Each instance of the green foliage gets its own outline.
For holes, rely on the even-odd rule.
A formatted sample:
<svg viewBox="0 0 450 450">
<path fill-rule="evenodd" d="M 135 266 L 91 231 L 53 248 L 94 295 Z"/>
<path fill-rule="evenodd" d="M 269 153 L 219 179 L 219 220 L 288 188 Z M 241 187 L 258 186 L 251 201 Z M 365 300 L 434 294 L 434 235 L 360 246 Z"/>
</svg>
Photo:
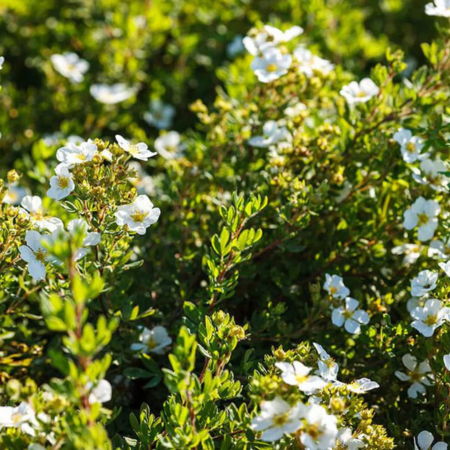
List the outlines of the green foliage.
<svg viewBox="0 0 450 450">
<path fill-rule="evenodd" d="M 3 1 L 0 7 L 0 54 L 6 58 L 1 72 L 0 269 L 0 449 L 108 449 L 352 449 L 342 431 L 368 449 L 413 448 L 413 439 L 424 429 L 446 443 L 450 438 L 449 361 L 448 274 L 448 236 L 450 34 L 447 19 L 428 17 L 416 0 L 355 1 L 293 0 L 272 1 L 204 0 Z M 265 52 L 229 51 L 234 37 L 243 36 L 266 38 L 284 57 L 293 57 L 287 70 L 269 82 L 261 81 L 254 64 Z M 72 51 L 90 64 L 78 82 L 59 68 L 52 56 Z M 93 85 L 123 83 L 130 92 L 118 102 L 94 97 Z M 376 90 L 346 94 L 350 82 L 370 77 Z M 420 198 L 437 201 L 408 220 L 410 206 Z M 411 282 L 423 269 L 439 273 L 437 278 Z M 399 141 L 398 129 L 408 129 L 418 140 Z M 434 297 L 442 311 L 421 310 Z M 292 39 L 286 37 L 295 25 L 303 27 L 303 33 Z M 268 33 L 264 23 L 279 28 L 282 39 Z M 307 49 L 313 52 L 305 63 L 295 52 Z M 157 112 L 158 100 L 170 107 Z M 160 125 L 174 111 L 176 119 Z M 268 64 L 268 75 L 278 70 Z"/>
</svg>

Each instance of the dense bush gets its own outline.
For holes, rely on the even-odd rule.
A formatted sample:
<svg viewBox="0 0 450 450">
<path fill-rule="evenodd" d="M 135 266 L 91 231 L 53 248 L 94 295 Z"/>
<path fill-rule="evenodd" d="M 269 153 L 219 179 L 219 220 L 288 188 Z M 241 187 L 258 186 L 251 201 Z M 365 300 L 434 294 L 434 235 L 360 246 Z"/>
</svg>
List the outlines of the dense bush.
<svg viewBox="0 0 450 450">
<path fill-rule="evenodd" d="M 426 5 L 412 1 L 265 1 L 221 0 L 91 1 L 4 0 L 0 6 L 1 101 L 0 234 L 0 449 L 49 449 L 354 449 L 431 448 L 444 450 L 450 438 L 450 309 L 447 298 L 450 286 L 449 187 L 450 88 L 450 5 L 444 0 Z"/>
</svg>

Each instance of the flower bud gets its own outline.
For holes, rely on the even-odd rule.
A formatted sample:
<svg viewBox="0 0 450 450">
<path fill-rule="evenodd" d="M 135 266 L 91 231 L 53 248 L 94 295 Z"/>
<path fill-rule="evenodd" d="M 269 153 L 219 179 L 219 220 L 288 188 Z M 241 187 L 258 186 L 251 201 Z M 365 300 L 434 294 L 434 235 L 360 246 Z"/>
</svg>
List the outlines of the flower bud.
<svg viewBox="0 0 450 450">
<path fill-rule="evenodd" d="M 346 406 L 345 402 L 342 398 L 338 397 L 334 397 L 336 398 L 332 398 L 331 402 L 331 406 L 332 410 L 336 412 L 340 412 L 344 410 Z"/>
<path fill-rule="evenodd" d="M 18 181 L 20 177 L 18 173 L 14 170 L 10 170 L 7 175 L 8 182 L 12 184 Z"/>
<path fill-rule="evenodd" d="M 95 154 L 92 159 L 93 163 L 96 164 L 100 164 L 103 160 L 103 159 L 100 154 Z"/>
<path fill-rule="evenodd" d="M 245 339 L 246 335 L 245 336 L 245 331 L 242 326 L 235 325 L 230 332 L 230 336 L 235 337 L 239 340 L 241 340 Z"/>
<path fill-rule="evenodd" d="M 286 354 L 281 347 L 277 349 L 273 351 L 273 354 L 275 358 L 279 361 L 285 360 Z"/>
</svg>

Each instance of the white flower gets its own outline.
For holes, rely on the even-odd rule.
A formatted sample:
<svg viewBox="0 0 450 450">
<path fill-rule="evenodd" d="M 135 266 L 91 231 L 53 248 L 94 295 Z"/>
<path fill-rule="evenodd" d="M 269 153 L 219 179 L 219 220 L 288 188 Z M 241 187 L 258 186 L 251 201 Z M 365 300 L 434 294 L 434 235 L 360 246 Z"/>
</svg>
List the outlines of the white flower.
<svg viewBox="0 0 450 450">
<path fill-rule="evenodd" d="M 395 374 L 401 381 L 412 381 L 412 385 L 408 388 L 408 396 L 411 398 L 417 398 L 418 394 L 424 394 L 426 390 L 425 386 L 431 386 L 433 377 L 431 373 L 431 369 L 427 361 L 424 361 L 418 365 L 416 358 L 410 354 L 406 354 L 401 358 L 404 365 L 408 370 L 407 374 L 400 371 L 396 371 Z"/>
<path fill-rule="evenodd" d="M 435 289 L 438 278 L 438 273 L 427 270 L 422 270 L 424 271 L 419 272 L 418 276 L 414 278 L 411 282 L 411 295 L 415 297 L 420 297 L 431 291 Z"/>
<path fill-rule="evenodd" d="M 107 380 L 103 379 L 98 382 L 98 384 L 91 391 L 88 399 L 90 404 L 97 403 L 105 403 L 111 400 L 112 396 L 112 386 Z M 92 389 L 92 383 L 88 383 L 87 389 Z"/>
<path fill-rule="evenodd" d="M 287 73 L 292 63 L 292 57 L 288 54 L 283 55 L 279 49 L 275 48 L 269 48 L 263 52 L 263 54 L 254 58 L 252 62 L 251 67 L 259 81 L 266 83 L 276 80 Z"/>
<path fill-rule="evenodd" d="M 445 244 L 440 240 L 434 240 L 429 244 L 428 253 L 428 257 L 435 257 L 439 259 L 448 260 L 450 257 L 450 240 L 448 240 Z"/>
<path fill-rule="evenodd" d="M 316 71 L 325 75 L 332 71 L 334 69 L 334 65 L 328 61 L 315 55 L 310 51 L 303 46 L 299 46 L 294 52 L 295 57 L 299 63 L 299 72 L 305 74 L 308 78 L 313 76 Z"/>
<path fill-rule="evenodd" d="M 148 227 L 157 222 L 161 212 L 159 208 L 154 208 L 152 203 L 146 195 L 139 195 L 131 204 L 117 207 L 119 208 L 115 213 L 116 219 L 116 223 L 120 226 L 128 225 L 129 230 L 136 232 L 141 235 L 144 235 Z"/>
<path fill-rule="evenodd" d="M 181 143 L 181 136 L 178 132 L 174 131 L 170 131 L 162 135 L 157 138 L 154 145 L 157 152 L 163 157 L 168 160 L 176 159 L 182 157 L 183 152 L 186 148 L 185 144 Z"/>
<path fill-rule="evenodd" d="M 413 173 L 412 178 L 417 182 L 424 185 L 429 185 L 433 189 L 439 192 L 447 191 L 450 180 L 449 178 L 445 176 L 442 172 L 447 172 L 448 170 L 447 166 L 442 161 L 438 159 L 434 161 L 430 159 L 423 159 L 420 164 L 420 170 L 416 168 L 413 168 Z"/>
<path fill-rule="evenodd" d="M 359 302 L 353 298 L 347 297 L 345 300 L 345 306 L 343 306 L 336 308 L 332 311 L 332 322 L 335 326 L 342 327 L 343 324 L 346 331 L 352 334 L 356 334 L 360 333 L 361 324 L 369 324 L 369 317 L 367 312 L 363 310 L 357 310 Z"/>
<path fill-rule="evenodd" d="M 367 378 L 362 378 L 346 385 L 347 389 L 351 392 L 358 394 L 363 394 L 369 391 L 380 387 L 378 383 L 371 380 Z M 341 385 L 340 383 L 337 384 Z"/>
<path fill-rule="evenodd" d="M 89 141 L 87 142 L 74 143 L 69 140 L 65 147 L 63 147 L 57 150 L 56 156 L 57 160 L 61 163 L 59 166 L 65 165 L 70 169 L 77 165 L 92 161 L 93 158 L 97 152 L 97 147 L 94 143 Z"/>
<path fill-rule="evenodd" d="M 450 354 L 447 354 L 443 356 L 444 366 L 445 364 L 446 369 L 450 371 Z"/>
<path fill-rule="evenodd" d="M 309 375 L 312 369 L 298 361 L 294 361 L 292 364 L 284 362 L 280 362 L 275 364 L 282 372 L 281 377 L 284 382 L 292 386 L 297 386 L 299 390 L 308 393 L 312 393 L 323 388 L 328 384 L 321 377 L 313 375 Z"/>
<path fill-rule="evenodd" d="M 34 434 L 34 430 L 30 427 L 29 422 L 34 423 L 35 421 L 35 413 L 31 406 L 27 402 L 22 402 L 16 407 L 12 407 L 6 406 L 0 407 L 0 430 L 4 427 L 10 427 L 19 428 L 23 431 L 29 434 Z"/>
<path fill-rule="evenodd" d="M 27 190 L 24 188 L 20 187 L 16 185 L 10 185 L 3 200 L 3 203 L 11 204 L 12 205 L 16 205 L 20 203 L 25 197 L 27 194 Z"/>
<path fill-rule="evenodd" d="M 401 146 L 401 153 L 403 158 L 405 162 L 412 163 L 418 160 L 422 160 L 428 156 L 428 153 L 424 154 L 420 153 L 424 145 L 422 139 L 411 134 L 413 133 L 409 130 L 401 128 L 393 135 L 393 139 Z"/>
<path fill-rule="evenodd" d="M 109 150 L 105 149 L 104 150 L 100 152 L 100 154 L 103 158 L 109 162 L 112 162 L 113 158 L 113 155 Z"/>
<path fill-rule="evenodd" d="M 409 209 L 404 212 L 404 220 L 403 225 L 407 230 L 411 230 L 418 226 L 418 239 L 422 242 L 431 240 L 438 225 L 438 221 L 437 217 L 440 212 L 440 208 L 439 203 L 433 200 L 427 200 L 420 196 L 412 205 Z"/>
<path fill-rule="evenodd" d="M 58 200 L 61 200 L 68 196 L 75 189 L 75 185 L 73 180 L 72 175 L 67 167 L 63 165 L 58 165 L 55 169 L 56 176 L 51 177 L 50 182 L 50 188 L 47 192 L 47 195 L 51 198 Z"/>
<path fill-rule="evenodd" d="M 313 404 L 305 407 L 304 410 L 303 416 L 306 423 L 303 425 L 300 440 L 303 445 L 309 450 L 324 450 L 330 447 L 334 446 L 338 433 L 337 424 L 337 419 L 335 416 L 327 414 L 326 410 L 320 405 Z"/>
<path fill-rule="evenodd" d="M 339 444 L 339 448 L 350 450 L 356 450 L 365 446 L 365 443 L 360 439 L 353 437 L 353 432 L 351 428 L 342 428 L 338 430 L 337 441 Z"/>
<path fill-rule="evenodd" d="M 159 100 L 152 100 L 150 104 L 150 110 L 144 114 L 144 118 L 149 124 L 154 126 L 159 129 L 167 129 L 172 126 L 173 118 L 175 114 L 175 109 L 172 105 L 166 104 Z"/>
<path fill-rule="evenodd" d="M 317 351 L 319 355 L 318 367 L 319 369 L 318 373 L 324 380 L 329 381 L 334 381 L 337 379 L 337 375 L 339 370 L 339 366 L 338 365 L 323 348 L 320 344 L 314 342 L 313 344 Z"/>
<path fill-rule="evenodd" d="M 263 127 L 263 136 L 255 136 L 249 139 L 248 143 L 255 147 L 265 148 L 283 141 L 291 141 L 292 137 L 286 127 L 279 127 L 276 121 L 271 120 L 265 123 Z"/>
<path fill-rule="evenodd" d="M 428 299 L 428 296 L 426 295 L 420 298 L 415 297 L 411 297 L 407 302 L 407 309 L 410 314 L 411 312 L 411 311 L 418 307 L 423 307 L 425 303 Z"/>
<path fill-rule="evenodd" d="M 42 140 L 47 147 L 49 147 L 56 146 L 64 136 L 61 132 L 53 132 L 55 133 L 51 133 L 43 135 Z"/>
<path fill-rule="evenodd" d="M 62 75 L 67 78 L 74 83 L 79 83 L 84 79 L 84 75 L 87 71 L 89 67 L 89 63 L 85 60 L 80 58 L 77 54 L 70 52 L 62 54 L 55 54 L 51 56 L 51 61 L 55 69 Z"/>
<path fill-rule="evenodd" d="M 149 152 L 147 144 L 142 142 L 135 144 L 133 144 L 119 135 L 115 135 L 116 139 L 120 148 L 131 154 L 135 158 L 143 161 L 147 161 L 151 157 L 156 155 L 156 152 Z"/>
<path fill-rule="evenodd" d="M 243 39 L 243 43 L 247 51 L 251 54 L 255 56 L 266 50 L 277 46 L 278 44 L 288 42 L 303 33 L 303 29 L 298 26 L 293 26 L 284 32 L 275 27 L 265 25 L 262 30 L 259 30 L 251 36 L 247 36 Z"/>
<path fill-rule="evenodd" d="M 97 232 L 89 232 L 89 225 L 82 219 L 74 219 L 69 222 L 67 226 L 68 233 L 72 237 L 80 233 L 83 239 L 82 248 L 76 249 L 75 254 L 75 260 L 78 260 L 82 258 L 86 255 L 88 251 L 87 247 L 94 246 L 98 245 L 101 240 L 101 234 Z"/>
<path fill-rule="evenodd" d="M 42 205 L 42 199 L 37 196 L 25 196 L 21 203 L 22 208 L 20 209 L 20 213 L 24 215 L 30 219 L 31 223 L 35 226 L 41 231 L 45 229 L 52 232 L 58 228 L 64 227 L 62 221 L 58 218 L 50 217 L 45 215 L 44 209 Z"/>
<path fill-rule="evenodd" d="M 0 70 L 2 70 L 5 59 L 2 55 L 0 58 Z"/>
<path fill-rule="evenodd" d="M 172 340 L 168 334 L 166 328 L 162 326 L 156 326 L 151 330 L 144 327 L 139 337 L 139 343 L 135 343 L 131 345 L 131 350 L 136 351 L 143 351 L 144 353 L 148 353 L 163 354 L 167 351 L 167 347 L 172 343 Z"/>
<path fill-rule="evenodd" d="M 288 117 L 294 118 L 299 116 L 303 111 L 307 110 L 307 108 L 305 104 L 301 102 L 297 102 L 291 106 L 287 107 L 284 112 Z"/>
<path fill-rule="evenodd" d="M 441 262 L 438 264 L 440 268 L 444 271 L 447 276 L 450 277 L 450 261 L 448 261 L 444 263 Z"/>
<path fill-rule="evenodd" d="M 435 1 L 429 3 L 425 5 L 425 13 L 430 16 L 450 17 L 450 0 L 433 0 Z"/>
<path fill-rule="evenodd" d="M 434 436 L 428 431 L 424 430 L 417 436 L 417 442 L 414 438 L 414 446 L 415 450 L 447 450 L 448 446 L 445 442 L 437 442 L 432 446 L 434 440 Z M 435 0 L 438 1 L 440 0 Z"/>
<path fill-rule="evenodd" d="M 326 279 L 323 288 L 328 291 L 329 294 L 334 298 L 342 299 L 346 298 L 350 294 L 350 290 L 345 286 L 343 282 L 343 278 L 337 275 L 333 275 L 325 274 Z"/>
<path fill-rule="evenodd" d="M 412 310 L 410 314 L 415 320 L 410 324 L 425 337 L 431 337 L 436 329 L 442 325 L 447 320 L 449 320 L 450 308 L 444 307 L 441 301 L 434 299 L 428 299 L 423 307 L 418 307 Z"/>
<path fill-rule="evenodd" d="M 269 442 L 273 442 L 282 438 L 284 434 L 290 434 L 298 430 L 302 424 L 300 417 L 301 405 L 296 405 L 292 407 L 280 397 L 276 396 L 274 400 L 268 401 L 263 401 L 261 404 L 261 413 L 252 420 L 250 428 L 255 431 L 264 431 L 259 439 Z"/>
<path fill-rule="evenodd" d="M 405 265 L 411 265 L 415 263 L 419 258 L 424 247 L 420 245 L 414 244 L 410 244 L 406 243 L 395 247 L 392 249 L 392 253 L 396 255 L 404 254 L 403 263 Z"/>
<path fill-rule="evenodd" d="M 91 95 L 98 101 L 105 104 L 116 104 L 124 101 L 130 98 L 136 94 L 137 89 L 134 87 L 130 87 L 122 83 L 112 84 L 114 85 L 100 84 L 95 84 L 91 86 L 90 91 Z"/>
<path fill-rule="evenodd" d="M 233 39 L 227 46 L 227 54 L 229 58 L 233 58 L 237 55 L 241 53 L 242 53 L 245 48 L 243 41 L 243 37 L 240 35 L 236 35 Z"/>
<path fill-rule="evenodd" d="M 347 101 L 351 105 L 358 103 L 364 103 L 368 101 L 379 93 L 379 88 L 372 80 L 368 78 L 363 78 L 359 83 L 355 81 L 352 82 L 341 89 L 340 93 Z"/>
<path fill-rule="evenodd" d="M 26 233 L 25 240 L 27 245 L 23 245 L 18 248 L 22 259 L 28 263 L 28 273 L 37 281 L 44 279 L 46 274 L 46 267 L 44 263 L 49 259 L 46 251 L 41 243 L 43 236 L 35 230 L 28 230 Z"/>
</svg>

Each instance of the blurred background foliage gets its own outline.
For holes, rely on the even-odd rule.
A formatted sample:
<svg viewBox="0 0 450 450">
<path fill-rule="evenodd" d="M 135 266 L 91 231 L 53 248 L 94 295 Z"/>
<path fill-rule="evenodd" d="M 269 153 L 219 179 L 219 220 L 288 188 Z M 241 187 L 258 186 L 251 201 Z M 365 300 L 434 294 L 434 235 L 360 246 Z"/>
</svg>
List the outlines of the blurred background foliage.
<svg viewBox="0 0 450 450">
<path fill-rule="evenodd" d="M 432 23 L 423 13 L 423 2 L 416 0 L 284 0 L 280 1 L 250 0 L 219 0 L 212 3 L 207 0 L 32 0 L 1 0 L 0 5 L 0 52 L 7 59 L 2 74 L 3 91 L 1 98 L 0 130 L 4 133 L 0 145 L 3 165 L 10 166 L 15 159 L 24 157 L 45 134 L 61 131 L 66 135 L 95 136 L 109 137 L 119 130 L 142 136 L 154 137 L 154 132 L 142 118 L 150 99 L 161 99 L 176 106 L 175 129 L 184 130 L 195 125 L 195 116 L 189 112 L 188 105 L 200 97 L 206 104 L 214 99 L 216 89 L 221 83 L 216 75 L 217 69 L 228 64 L 227 46 L 236 35 L 245 35 L 251 27 L 262 22 L 271 24 L 288 23 L 302 26 L 313 48 L 332 61 L 359 75 L 364 74 L 376 62 L 382 60 L 387 46 L 402 47 L 412 67 L 422 61 L 419 43 L 431 40 L 435 33 Z M 90 69 L 82 84 L 74 85 L 54 71 L 50 61 L 50 55 L 71 51 L 90 62 Z M 92 83 L 109 83 L 120 82 L 138 86 L 138 94 L 126 102 L 111 106 L 106 106 L 92 100 L 88 89 Z M 45 152 L 37 152 L 49 157 Z"/>
</svg>

